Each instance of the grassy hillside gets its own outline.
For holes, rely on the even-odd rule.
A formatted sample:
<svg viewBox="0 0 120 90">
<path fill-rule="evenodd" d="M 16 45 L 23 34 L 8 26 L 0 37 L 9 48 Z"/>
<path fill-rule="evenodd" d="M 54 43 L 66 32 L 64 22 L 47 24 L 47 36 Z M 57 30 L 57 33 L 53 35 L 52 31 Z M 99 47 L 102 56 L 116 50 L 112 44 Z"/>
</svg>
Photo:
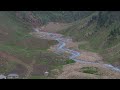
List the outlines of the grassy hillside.
<svg viewBox="0 0 120 90">
<path fill-rule="evenodd" d="M 20 76 L 21 74 L 19 73 L 24 73 L 21 75 L 24 76 L 26 68 L 22 66 L 22 68 L 18 63 L 11 63 L 14 62 L 18 62 L 18 60 L 19 60 L 27 64 L 29 64 L 35 59 L 36 61 L 40 61 L 41 63 L 42 64 L 38 64 L 39 68 L 42 68 L 44 66 L 45 69 L 42 70 L 42 74 L 44 70 L 48 70 L 52 69 L 56 65 L 60 66 L 57 64 L 59 63 L 61 65 L 66 63 L 62 61 L 56 61 L 60 59 L 66 60 L 61 56 L 59 56 L 53 53 L 47 51 L 48 48 L 52 45 L 56 44 L 58 42 L 54 41 L 50 41 L 41 39 L 34 38 L 28 33 L 32 31 L 32 27 L 28 24 L 24 22 L 16 17 L 14 12 L 0 12 L 0 59 L 2 63 L 3 61 L 1 60 L 5 59 L 7 64 L 3 65 L 0 65 L 0 68 L 4 68 L 2 69 L 0 69 L 0 73 L 6 73 L 4 74 L 11 73 L 18 73 Z M 42 63 L 45 60 L 46 63 Z M 48 68 L 46 69 L 46 67 L 50 67 Z M 36 75 L 40 75 L 39 73 Z M 20 66 L 21 67 L 21 71 L 20 68 Z M 9 68 L 10 66 L 10 70 Z M 14 60 L 16 61 L 13 61 Z M 49 62 L 50 61 L 52 62 Z M 11 64 L 8 64 L 9 63 Z"/>
<path fill-rule="evenodd" d="M 0 46 L 1 44 L 1 50 L 2 50 L 5 48 L 3 47 L 8 48 L 13 48 L 17 49 L 20 48 L 24 48 L 22 49 L 26 48 L 26 49 L 30 47 L 31 48 L 32 48 L 34 44 L 35 47 L 33 48 L 37 47 L 35 48 L 38 49 L 36 48 L 45 49 L 49 48 L 49 44 L 53 44 L 51 43 L 50 43 L 46 40 L 41 40 L 41 41 L 37 39 L 32 37 L 32 36 L 28 33 L 32 31 L 32 27 L 26 24 L 25 24 L 15 17 L 14 18 L 14 14 L 11 12 L 0 12 L 0 40 L 1 38 L 0 42 L 1 40 Z M 41 42 L 44 44 L 40 44 Z M 53 42 L 54 44 L 57 42 Z M 39 47 L 38 45 L 39 44 Z"/>
<path fill-rule="evenodd" d="M 80 42 L 82 41 L 86 41 L 87 43 L 79 45 L 79 49 L 87 50 L 100 53 L 104 57 L 104 61 L 105 61 L 116 64 L 120 64 L 120 32 L 120 14 L 119 14 L 120 12 L 111 11 L 107 12 L 108 11 L 104 11 L 100 12 L 96 12 L 85 18 L 79 21 L 75 22 L 72 26 L 67 29 L 60 32 L 61 33 L 65 35 L 70 36 L 76 41 Z"/>
<path fill-rule="evenodd" d="M 57 68 L 61 68 L 63 64 L 64 65 L 66 64 L 73 63 L 73 61 L 66 58 L 66 57 L 55 54 L 47 50 L 50 46 L 55 44 L 58 42 L 54 41 L 50 41 L 41 39 L 34 38 L 28 33 L 31 32 L 33 27 L 38 25 L 40 26 L 48 23 L 49 22 L 60 22 L 71 23 L 72 25 L 66 29 L 64 29 L 59 33 L 61 33 L 67 36 L 71 36 L 74 40 L 79 42 L 83 41 L 87 42 L 79 45 L 79 49 L 81 49 L 99 53 L 104 57 L 104 61 L 108 62 L 113 64 L 120 65 L 120 23 L 120 12 L 108 12 L 100 11 L 102 12 L 96 11 L 97 12 L 89 11 L 83 11 L 85 12 L 77 11 L 20 11 L 2 12 L 1 10 L 0 15 L 0 62 L 5 63 L 0 65 L 1 69 L 0 68 L 0 73 L 10 73 L 14 72 L 19 73 L 23 73 L 22 75 L 24 78 L 26 71 L 26 67 L 19 63 L 18 64 L 19 60 L 29 65 L 35 60 L 35 62 L 33 66 L 33 71 L 30 78 L 47 78 L 43 76 L 44 71 L 49 71 L 51 76 L 52 75 L 51 70 Z M 4 60 L 5 62 L 2 61 Z M 15 60 L 16 62 L 13 61 Z"/>
<path fill-rule="evenodd" d="M 92 11 L 82 11 L 84 12 L 78 11 L 17 11 L 19 12 L 15 12 L 17 17 L 18 17 L 25 22 L 32 23 L 33 25 L 37 24 L 40 25 L 47 24 L 49 22 L 65 22 L 69 23 L 77 20 L 80 20 L 85 17 L 88 16 L 94 12 Z"/>
</svg>

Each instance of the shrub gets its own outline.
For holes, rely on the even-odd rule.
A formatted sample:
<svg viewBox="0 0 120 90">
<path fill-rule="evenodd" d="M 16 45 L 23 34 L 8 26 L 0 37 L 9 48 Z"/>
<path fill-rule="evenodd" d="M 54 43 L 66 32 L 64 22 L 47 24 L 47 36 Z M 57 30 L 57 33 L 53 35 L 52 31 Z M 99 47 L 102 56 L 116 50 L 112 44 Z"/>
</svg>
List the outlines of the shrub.
<svg viewBox="0 0 120 90">
<path fill-rule="evenodd" d="M 67 63 L 65 64 L 75 63 L 75 61 L 70 59 L 69 59 L 65 61 Z"/>
<path fill-rule="evenodd" d="M 94 67 L 85 67 L 81 68 L 82 72 L 92 74 L 97 74 L 98 72 L 98 68 Z"/>
</svg>

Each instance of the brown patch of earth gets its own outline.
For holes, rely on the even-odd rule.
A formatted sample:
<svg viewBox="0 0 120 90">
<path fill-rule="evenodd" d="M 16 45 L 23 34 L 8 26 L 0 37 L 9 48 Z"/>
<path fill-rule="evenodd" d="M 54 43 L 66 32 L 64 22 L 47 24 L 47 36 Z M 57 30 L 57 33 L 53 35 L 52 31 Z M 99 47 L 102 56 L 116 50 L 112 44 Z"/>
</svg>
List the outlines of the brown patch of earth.
<svg viewBox="0 0 120 90">
<path fill-rule="evenodd" d="M 40 28 L 40 30 L 47 32 L 57 32 L 70 26 L 70 23 L 57 23 L 51 22 L 46 25 L 38 28 Z"/>
<path fill-rule="evenodd" d="M 77 50 L 80 52 L 80 56 L 76 58 L 78 59 L 86 61 L 95 62 L 104 63 L 102 62 L 103 58 L 97 53 L 92 52 L 81 50 Z"/>
<path fill-rule="evenodd" d="M 63 68 L 63 72 L 57 76 L 57 79 L 120 79 L 120 73 L 118 72 L 116 72 L 108 68 L 105 68 L 101 65 L 103 64 L 89 64 L 77 63 L 73 63 L 75 64 L 65 65 Z M 90 74 L 81 72 L 81 68 L 84 67 L 97 67 L 98 69 L 98 74 Z"/>
<path fill-rule="evenodd" d="M 66 42 L 66 46 L 64 47 L 71 49 L 78 49 L 78 42 L 73 42 L 72 39 L 68 39 L 70 40 Z"/>
</svg>

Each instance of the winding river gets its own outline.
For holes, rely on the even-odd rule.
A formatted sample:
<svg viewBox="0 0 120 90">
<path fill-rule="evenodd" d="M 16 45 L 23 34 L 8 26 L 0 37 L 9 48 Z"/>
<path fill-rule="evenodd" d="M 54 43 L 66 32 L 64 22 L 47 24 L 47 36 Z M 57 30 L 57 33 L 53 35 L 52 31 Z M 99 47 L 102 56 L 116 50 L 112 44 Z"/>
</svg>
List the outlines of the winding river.
<svg viewBox="0 0 120 90">
<path fill-rule="evenodd" d="M 76 59 L 79 55 L 80 57 L 80 52 L 67 48 L 66 47 L 66 42 L 70 40 L 68 38 L 64 38 L 63 35 L 55 33 L 43 32 L 39 31 L 36 29 L 34 30 L 37 31 L 33 33 L 35 33 L 42 38 L 47 39 L 53 40 L 57 40 L 59 42 L 56 48 L 56 51 L 61 52 L 66 52 L 70 53 L 69 59 L 71 59 L 75 61 L 76 62 L 84 63 L 93 64 L 99 64 L 106 68 L 108 68 L 118 72 L 120 72 L 120 69 L 111 65 L 112 64 L 103 64 L 94 62 L 86 61 L 78 59 Z M 40 36 L 41 32 L 43 36 L 44 35 L 43 37 Z"/>
</svg>

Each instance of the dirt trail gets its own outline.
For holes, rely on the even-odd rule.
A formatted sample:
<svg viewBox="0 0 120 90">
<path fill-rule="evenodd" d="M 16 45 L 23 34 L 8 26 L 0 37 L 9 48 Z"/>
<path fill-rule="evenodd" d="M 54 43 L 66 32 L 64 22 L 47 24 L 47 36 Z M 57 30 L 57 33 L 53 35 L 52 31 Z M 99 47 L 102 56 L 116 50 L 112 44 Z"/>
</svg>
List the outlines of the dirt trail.
<svg viewBox="0 0 120 90">
<path fill-rule="evenodd" d="M 41 27 L 39 27 L 39 29 L 47 32 L 53 32 L 51 33 L 55 32 L 54 33 L 66 28 L 72 25 L 71 23 L 61 23 L 49 22 L 48 24 Z"/>
<path fill-rule="evenodd" d="M 15 57 L 10 55 L 10 54 L 4 52 L 0 52 L 0 56 L 1 56 L 8 59 L 9 60 L 13 61 L 24 66 L 27 70 L 25 77 L 26 78 L 28 78 L 33 70 L 33 65 L 35 62 L 35 61 L 34 59 L 30 65 L 27 64 Z"/>
<path fill-rule="evenodd" d="M 25 79 L 29 78 L 31 74 L 33 71 L 33 65 L 34 65 L 36 61 L 34 59 L 31 64 L 28 66 L 27 67 L 28 71 L 25 77 Z"/>
</svg>

